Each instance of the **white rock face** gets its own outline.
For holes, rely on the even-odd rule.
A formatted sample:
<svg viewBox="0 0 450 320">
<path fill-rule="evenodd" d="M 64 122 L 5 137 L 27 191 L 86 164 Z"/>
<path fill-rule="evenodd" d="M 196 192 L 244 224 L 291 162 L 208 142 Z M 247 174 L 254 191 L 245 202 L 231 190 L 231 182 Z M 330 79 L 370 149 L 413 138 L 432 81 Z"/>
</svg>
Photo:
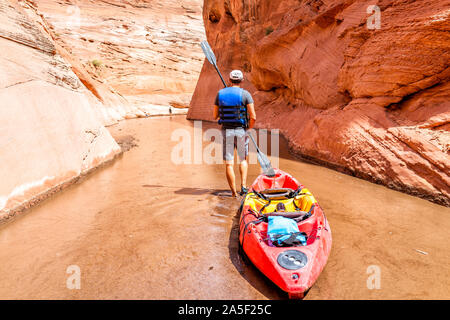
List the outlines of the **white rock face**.
<svg viewBox="0 0 450 320">
<path fill-rule="evenodd" d="M 39 27 L 17 5 L 15 1 L 1 0 L 0 5 L 0 139 L 0 222 L 13 213 L 44 197 L 51 191 L 76 178 L 87 171 L 113 158 L 122 151 L 100 120 L 102 108 L 94 107 L 97 102 L 63 59 L 57 55 L 53 43 Z"/>
<path fill-rule="evenodd" d="M 109 124 L 124 118 L 141 117 L 140 107 L 150 104 L 188 107 L 204 60 L 204 56 L 200 47 L 200 42 L 206 39 L 202 18 L 202 8 L 203 0 L 153 0 L 123 1 L 119 0 L 99 1 L 82 0 L 72 1 L 36 0 L 23 0 L 23 7 L 31 8 L 38 14 L 58 45 L 66 50 L 77 75 L 90 90 L 95 92 L 107 108 L 115 111 L 105 111 L 105 123 Z"/>
</svg>

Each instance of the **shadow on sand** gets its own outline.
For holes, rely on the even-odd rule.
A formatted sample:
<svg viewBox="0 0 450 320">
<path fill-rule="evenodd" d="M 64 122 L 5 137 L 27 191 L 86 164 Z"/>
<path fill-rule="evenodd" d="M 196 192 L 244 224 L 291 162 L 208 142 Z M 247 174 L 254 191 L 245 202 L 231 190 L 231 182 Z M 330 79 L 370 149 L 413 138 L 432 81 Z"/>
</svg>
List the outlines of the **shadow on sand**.
<svg viewBox="0 0 450 320">
<path fill-rule="evenodd" d="M 238 209 L 232 219 L 232 226 L 230 231 L 228 248 L 229 250 L 229 256 L 232 263 L 241 276 L 252 286 L 267 298 L 272 300 L 285 299 L 289 297 L 280 289 L 261 272 L 255 267 L 240 247 L 239 238 L 239 232 L 240 210 Z"/>
<path fill-rule="evenodd" d="M 241 276 L 252 286 L 262 294 L 269 299 L 286 299 L 289 297 L 262 273 L 257 269 L 240 249 L 239 238 L 239 229 L 240 209 L 236 210 L 236 201 L 230 202 L 233 198 L 230 190 L 218 189 L 194 188 L 187 187 L 183 188 L 161 185 L 142 185 L 143 187 L 150 188 L 162 188 L 175 189 L 174 194 L 191 195 L 212 195 L 220 198 L 218 207 L 214 209 L 219 215 L 229 217 L 232 221 L 232 226 L 230 231 L 228 247 L 229 253 L 229 257 L 232 263 Z M 230 211 L 236 213 L 232 216 L 230 216 Z"/>
<path fill-rule="evenodd" d="M 143 187 L 150 188 L 158 188 L 179 189 L 174 191 L 175 194 L 190 195 L 204 195 L 209 194 L 221 197 L 230 197 L 231 199 L 231 191 L 226 189 L 216 189 L 194 188 L 188 188 L 190 187 L 183 188 L 161 185 L 142 185 Z"/>
</svg>

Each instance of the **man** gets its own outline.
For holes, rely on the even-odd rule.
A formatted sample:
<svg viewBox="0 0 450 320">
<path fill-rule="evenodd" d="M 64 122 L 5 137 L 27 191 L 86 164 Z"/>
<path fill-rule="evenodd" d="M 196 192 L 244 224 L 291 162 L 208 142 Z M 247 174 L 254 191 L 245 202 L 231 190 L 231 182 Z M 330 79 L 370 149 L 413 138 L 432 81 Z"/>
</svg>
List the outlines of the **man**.
<svg viewBox="0 0 450 320">
<path fill-rule="evenodd" d="M 235 184 L 234 163 L 234 152 L 236 148 L 240 162 L 239 168 L 241 179 L 241 189 L 240 194 L 243 195 L 248 192 L 246 185 L 247 174 L 248 170 L 248 145 L 249 141 L 246 132 L 246 128 L 253 128 L 256 120 L 256 115 L 254 107 L 254 102 L 249 92 L 241 88 L 240 85 L 243 80 L 243 73 L 239 70 L 233 70 L 230 74 L 230 78 L 231 86 L 224 89 L 220 90 L 216 97 L 213 116 L 222 125 L 223 143 L 223 156 L 226 166 L 226 175 L 233 197 L 237 197 L 237 193 Z"/>
</svg>

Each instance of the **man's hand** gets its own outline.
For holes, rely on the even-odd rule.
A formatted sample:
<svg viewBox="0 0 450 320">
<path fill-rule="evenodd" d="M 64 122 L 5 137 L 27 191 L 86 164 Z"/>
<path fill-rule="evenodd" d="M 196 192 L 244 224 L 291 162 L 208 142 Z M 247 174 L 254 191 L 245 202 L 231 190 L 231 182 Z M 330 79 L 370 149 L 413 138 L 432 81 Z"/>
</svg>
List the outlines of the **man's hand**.
<svg viewBox="0 0 450 320">
<path fill-rule="evenodd" d="M 215 105 L 213 111 L 213 119 L 217 121 L 218 119 L 219 121 L 219 106 Z"/>
<path fill-rule="evenodd" d="M 253 103 L 247 105 L 247 110 L 249 117 L 249 121 L 248 128 L 250 129 L 254 127 L 256 120 L 256 114 L 255 110 L 254 105 Z"/>
</svg>

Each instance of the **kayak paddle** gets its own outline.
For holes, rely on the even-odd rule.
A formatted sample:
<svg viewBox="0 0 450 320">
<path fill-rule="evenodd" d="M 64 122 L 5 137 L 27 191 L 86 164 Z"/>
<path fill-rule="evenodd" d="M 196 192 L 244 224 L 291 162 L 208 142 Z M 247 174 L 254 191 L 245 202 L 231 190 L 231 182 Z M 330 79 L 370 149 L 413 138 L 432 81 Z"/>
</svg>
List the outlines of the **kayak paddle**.
<svg viewBox="0 0 450 320">
<path fill-rule="evenodd" d="M 263 172 L 266 176 L 273 177 L 275 176 L 275 172 L 268 158 L 258 147 L 255 141 L 250 133 L 248 135 L 251 139 L 256 148 L 257 152 L 257 158 L 260 165 L 263 170 Z M 219 70 L 217 65 L 217 61 L 215 56 L 208 42 L 203 40 L 201 43 L 201 47 L 208 61 L 214 66 L 224 85 L 224 87 L 227 87 L 226 83 Z"/>
<path fill-rule="evenodd" d="M 216 58 L 208 42 L 206 40 L 201 42 L 201 47 L 206 57 L 210 63 L 214 66 L 220 77 L 225 87 L 227 87 L 226 83 L 221 74 L 218 68 Z"/>
<path fill-rule="evenodd" d="M 248 135 L 251 139 L 256 148 L 257 152 L 257 158 L 263 171 L 263 174 L 270 177 L 274 177 L 275 176 L 275 172 L 273 168 L 272 167 L 271 163 L 267 156 L 259 149 L 251 133 L 248 133 Z"/>
</svg>

